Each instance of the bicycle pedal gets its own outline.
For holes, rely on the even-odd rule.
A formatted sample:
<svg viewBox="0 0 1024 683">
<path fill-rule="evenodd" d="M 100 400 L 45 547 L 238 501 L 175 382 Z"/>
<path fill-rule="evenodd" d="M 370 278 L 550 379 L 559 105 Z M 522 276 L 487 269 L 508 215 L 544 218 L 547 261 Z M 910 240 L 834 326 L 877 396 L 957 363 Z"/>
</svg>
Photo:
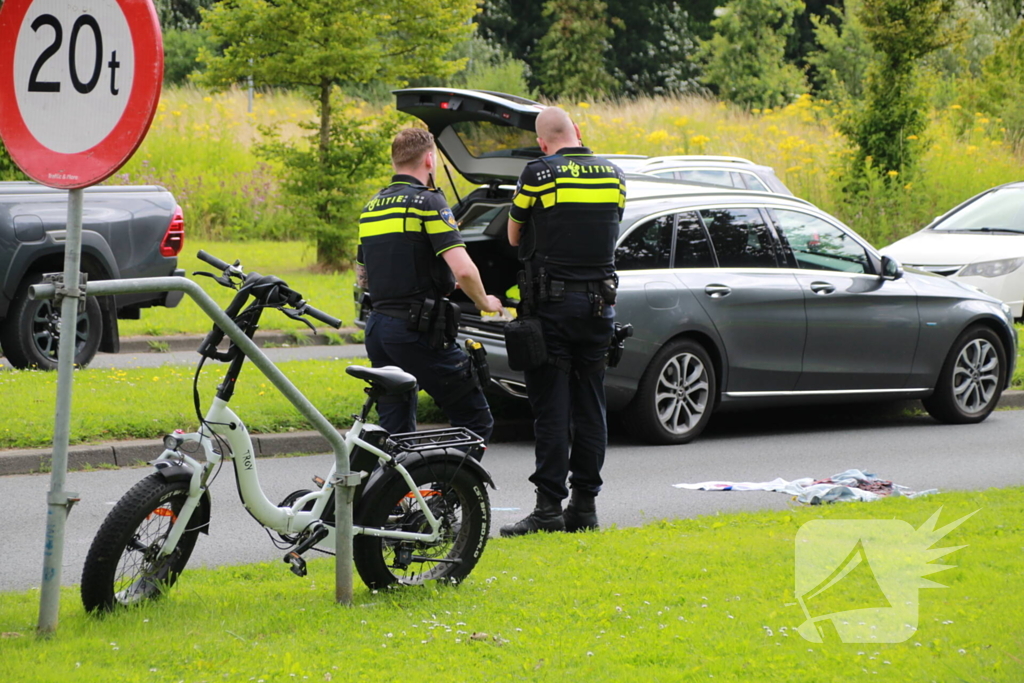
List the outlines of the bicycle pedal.
<svg viewBox="0 0 1024 683">
<path fill-rule="evenodd" d="M 305 560 L 296 552 L 289 552 L 283 559 L 283 561 L 290 564 L 290 571 L 297 576 L 304 577 L 307 575 L 307 569 Z"/>
<path fill-rule="evenodd" d="M 317 476 L 313 476 L 312 479 L 313 483 L 319 488 L 323 488 L 325 481 L 322 477 Z"/>
</svg>

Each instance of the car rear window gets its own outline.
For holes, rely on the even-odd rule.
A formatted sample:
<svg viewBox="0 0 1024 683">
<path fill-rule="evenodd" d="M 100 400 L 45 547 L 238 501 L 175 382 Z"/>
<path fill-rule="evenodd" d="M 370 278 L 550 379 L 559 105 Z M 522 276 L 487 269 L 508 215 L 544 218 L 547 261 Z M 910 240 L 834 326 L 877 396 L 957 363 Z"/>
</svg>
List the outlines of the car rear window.
<svg viewBox="0 0 1024 683">
<path fill-rule="evenodd" d="M 672 252 L 673 216 L 669 215 L 660 217 L 635 229 L 624 239 L 615 252 L 615 265 L 617 270 L 634 270 L 657 269 L 669 267 Z"/>
<path fill-rule="evenodd" d="M 459 121 L 450 125 L 472 156 L 476 158 L 513 157 L 537 158 L 543 155 L 536 142 L 536 133 L 511 126 L 497 124 L 487 121 Z"/>
<path fill-rule="evenodd" d="M 703 209 L 700 213 L 711 239 L 718 261 L 718 265 L 723 268 L 772 268 L 777 267 L 773 238 L 769 229 L 758 210 L 753 208 L 731 208 L 729 209 Z"/>
</svg>

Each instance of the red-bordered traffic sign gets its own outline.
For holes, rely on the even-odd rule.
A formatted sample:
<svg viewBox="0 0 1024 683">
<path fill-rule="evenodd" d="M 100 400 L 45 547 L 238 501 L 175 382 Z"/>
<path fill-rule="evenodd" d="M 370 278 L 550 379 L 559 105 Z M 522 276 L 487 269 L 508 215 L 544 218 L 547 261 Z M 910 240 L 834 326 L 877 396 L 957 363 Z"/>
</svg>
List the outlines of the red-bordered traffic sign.
<svg viewBox="0 0 1024 683">
<path fill-rule="evenodd" d="M 48 186 L 69 189 L 86 187 L 109 177 L 135 152 L 149 128 L 160 96 L 163 68 L 162 38 L 157 13 L 149 0 L 12 0 L 5 0 L 0 11 L 0 134 L 14 162 L 33 179 Z"/>
</svg>

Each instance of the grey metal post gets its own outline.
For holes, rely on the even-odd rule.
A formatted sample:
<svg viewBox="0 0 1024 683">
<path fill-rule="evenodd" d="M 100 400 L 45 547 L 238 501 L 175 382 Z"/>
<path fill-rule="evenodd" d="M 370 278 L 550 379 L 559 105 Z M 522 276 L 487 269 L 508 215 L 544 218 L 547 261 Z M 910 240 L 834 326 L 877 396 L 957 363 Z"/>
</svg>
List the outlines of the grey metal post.
<svg viewBox="0 0 1024 683">
<path fill-rule="evenodd" d="M 47 514 L 38 631 L 42 635 L 52 634 L 57 629 L 66 520 L 72 505 L 78 500 L 77 495 L 64 491 L 67 467 L 78 310 L 80 295 L 79 276 L 81 248 L 83 189 L 69 190 L 63 283 L 64 290 L 61 302 L 61 317 L 58 353 L 58 377 L 51 471 L 51 485 L 47 498 Z"/>
<path fill-rule="evenodd" d="M 350 464 L 337 457 L 336 466 L 336 474 L 334 478 L 335 492 L 335 517 L 336 567 L 335 574 L 336 602 L 348 606 L 353 602 L 353 499 L 355 488 L 360 483 L 360 475 L 349 471 Z"/>
</svg>

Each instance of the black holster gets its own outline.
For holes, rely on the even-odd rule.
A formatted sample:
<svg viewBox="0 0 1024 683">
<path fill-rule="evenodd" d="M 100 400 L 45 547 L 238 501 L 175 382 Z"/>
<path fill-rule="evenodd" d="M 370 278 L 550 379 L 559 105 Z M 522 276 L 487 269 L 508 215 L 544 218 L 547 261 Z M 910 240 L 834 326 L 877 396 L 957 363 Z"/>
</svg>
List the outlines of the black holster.
<svg viewBox="0 0 1024 683">
<path fill-rule="evenodd" d="M 621 360 L 624 351 L 625 339 L 633 335 L 633 328 L 631 324 L 627 324 L 615 323 L 609 347 L 607 362 L 607 367 L 613 368 L 617 366 Z"/>
<path fill-rule="evenodd" d="M 446 347 L 456 339 L 461 318 L 461 310 L 458 305 L 446 298 L 441 298 L 438 302 L 433 299 L 426 299 L 421 303 L 411 305 L 408 326 L 409 331 L 423 332 L 429 334 L 429 343 L 432 348 L 440 350 Z"/>
</svg>

